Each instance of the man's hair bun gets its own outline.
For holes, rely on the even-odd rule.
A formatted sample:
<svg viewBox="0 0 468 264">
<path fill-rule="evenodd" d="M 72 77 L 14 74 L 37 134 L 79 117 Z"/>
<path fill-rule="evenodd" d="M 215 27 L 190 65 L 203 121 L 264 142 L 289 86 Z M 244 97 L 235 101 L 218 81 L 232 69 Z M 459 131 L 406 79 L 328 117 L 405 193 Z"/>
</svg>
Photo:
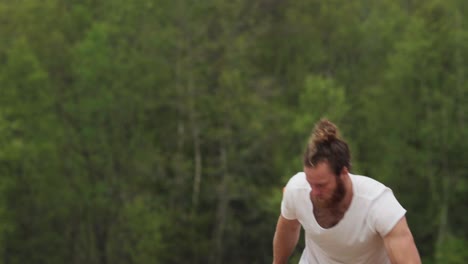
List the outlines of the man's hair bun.
<svg viewBox="0 0 468 264">
<path fill-rule="evenodd" d="M 314 167 L 321 162 L 327 162 L 335 175 L 339 175 L 343 172 L 343 168 L 346 167 L 349 171 L 351 168 L 349 147 L 345 141 L 340 138 L 338 127 L 327 119 L 321 119 L 315 126 L 313 131 L 310 136 L 309 141 L 304 156 L 303 163 L 305 167 Z"/>
<path fill-rule="evenodd" d="M 312 139 L 314 144 L 320 144 L 333 142 L 335 140 L 339 138 L 338 131 L 337 127 L 331 122 L 329 120 L 325 119 L 321 119 L 316 125 L 313 132 L 313 136 Z"/>
</svg>

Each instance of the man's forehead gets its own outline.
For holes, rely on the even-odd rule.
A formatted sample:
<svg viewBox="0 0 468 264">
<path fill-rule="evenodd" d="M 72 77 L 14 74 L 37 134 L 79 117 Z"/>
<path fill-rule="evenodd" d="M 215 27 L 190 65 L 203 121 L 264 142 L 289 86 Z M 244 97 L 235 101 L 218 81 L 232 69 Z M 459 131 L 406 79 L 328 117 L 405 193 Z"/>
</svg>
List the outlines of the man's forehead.
<svg viewBox="0 0 468 264">
<path fill-rule="evenodd" d="M 304 166 L 304 171 L 306 174 L 323 175 L 333 174 L 333 173 L 329 164 L 327 164 L 329 163 L 325 161 L 319 163 L 315 166 L 314 167 Z"/>
<path fill-rule="evenodd" d="M 308 181 L 314 184 L 325 184 L 329 182 L 334 179 L 334 175 L 329 171 L 320 171 L 309 168 L 304 168 L 304 171 L 306 175 Z"/>
<path fill-rule="evenodd" d="M 333 178 L 328 177 L 324 177 L 320 178 L 309 177 L 308 180 L 310 183 L 317 184 L 326 184 L 330 182 Z"/>
</svg>

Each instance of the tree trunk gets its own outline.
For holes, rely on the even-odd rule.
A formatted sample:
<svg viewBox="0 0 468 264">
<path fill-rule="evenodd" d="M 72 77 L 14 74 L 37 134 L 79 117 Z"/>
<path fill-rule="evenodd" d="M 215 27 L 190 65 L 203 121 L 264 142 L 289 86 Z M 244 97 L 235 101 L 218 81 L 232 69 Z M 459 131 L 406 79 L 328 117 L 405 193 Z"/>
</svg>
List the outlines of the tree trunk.
<svg viewBox="0 0 468 264">
<path fill-rule="evenodd" d="M 228 165 L 227 152 L 226 145 L 222 144 L 220 151 L 220 157 L 222 172 L 221 176 L 222 176 L 220 184 L 218 190 L 218 202 L 216 220 L 216 224 L 214 234 L 214 238 L 215 248 L 214 253 L 212 257 L 212 262 L 217 264 L 222 263 L 223 257 L 223 241 L 227 215 L 229 198 L 228 189 L 228 185 L 230 176 L 228 170 Z"/>
<path fill-rule="evenodd" d="M 192 215 L 196 212 L 198 205 L 199 198 L 200 188 L 202 177 L 202 158 L 200 142 L 199 129 L 198 125 L 194 117 L 194 112 L 191 116 L 192 128 L 192 132 L 194 152 L 194 159 L 195 163 L 194 176 L 193 188 L 192 201 Z"/>
<path fill-rule="evenodd" d="M 98 263 L 101 264 L 107 264 L 107 246 L 108 234 L 107 230 L 108 226 L 107 224 L 99 223 L 95 223 L 94 226 L 94 231 L 95 235 L 96 243 L 98 258 Z"/>
<path fill-rule="evenodd" d="M 441 258 L 442 251 L 448 234 L 448 212 L 449 206 L 448 195 L 448 179 L 443 178 L 442 195 L 442 201 L 439 207 L 440 212 L 438 230 L 436 242 L 436 263 L 444 263 L 444 259 Z"/>
</svg>

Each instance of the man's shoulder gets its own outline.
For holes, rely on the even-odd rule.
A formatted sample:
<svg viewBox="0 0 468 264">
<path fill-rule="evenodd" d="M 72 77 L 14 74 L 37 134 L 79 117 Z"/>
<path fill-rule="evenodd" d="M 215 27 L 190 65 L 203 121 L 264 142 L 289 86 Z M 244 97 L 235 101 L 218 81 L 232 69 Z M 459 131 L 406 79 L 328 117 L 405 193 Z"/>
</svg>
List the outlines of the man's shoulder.
<svg viewBox="0 0 468 264">
<path fill-rule="evenodd" d="M 384 191 L 388 189 L 388 187 L 376 180 L 366 176 L 350 174 L 351 179 L 354 186 L 355 195 L 368 200 L 373 200 L 380 196 Z"/>
<path fill-rule="evenodd" d="M 299 172 L 290 178 L 286 186 L 286 188 L 291 189 L 305 189 L 310 188 L 310 187 L 306 179 L 305 173 L 303 172 Z"/>
</svg>

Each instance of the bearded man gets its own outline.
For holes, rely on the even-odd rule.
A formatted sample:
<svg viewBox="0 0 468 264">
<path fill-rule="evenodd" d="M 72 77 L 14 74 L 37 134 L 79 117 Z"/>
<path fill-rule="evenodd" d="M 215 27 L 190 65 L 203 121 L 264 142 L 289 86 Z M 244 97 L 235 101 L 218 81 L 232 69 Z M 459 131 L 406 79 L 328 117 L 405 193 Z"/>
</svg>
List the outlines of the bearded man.
<svg viewBox="0 0 468 264">
<path fill-rule="evenodd" d="M 359 264 L 422 263 L 405 217 L 406 211 L 399 203 L 390 189 L 381 183 L 369 177 L 351 174 L 350 152 L 347 143 L 339 137 L 337 127 L 329 121 L 323 119 L 316 124 L 305 151 L 303 163 L 303 171 L 293 176 L 289 181 L 284 189 L 280 215 L 278 221 L 273 241 L 273 264 L 279 264 L 286 263 L 297 244 L 302 226 L 305 233 L 305 246 L 299 264 Z"/>
</svg>

